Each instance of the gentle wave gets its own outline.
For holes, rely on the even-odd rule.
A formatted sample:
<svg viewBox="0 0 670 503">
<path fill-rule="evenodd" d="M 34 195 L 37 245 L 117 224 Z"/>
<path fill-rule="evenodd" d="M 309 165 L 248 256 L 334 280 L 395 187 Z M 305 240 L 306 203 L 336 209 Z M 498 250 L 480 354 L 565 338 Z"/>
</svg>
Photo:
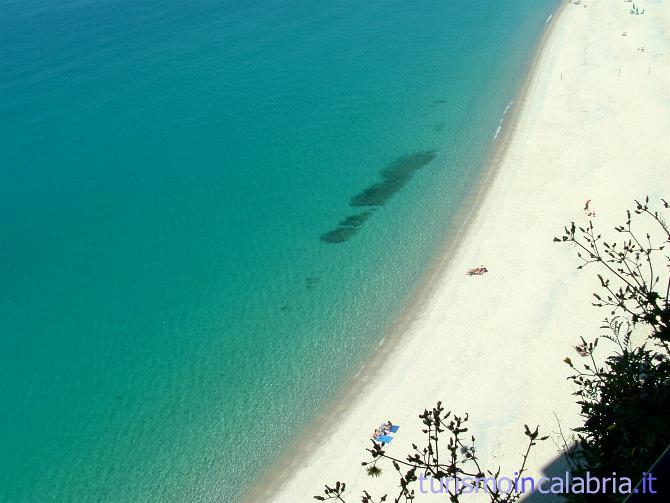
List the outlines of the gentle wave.
<svg viewBox="0 0 670 503">
<path fill-rule="evenodd" d="M 499 123 L 498 127 L 494 136 L 493 139 L 494 140 L 498 138 L 502 130 L 503 121 L 505 116 L 510 109 L 513 103 L 514 102 L 510 102 L 506 107 L 500 120 Z"/>
</svg>

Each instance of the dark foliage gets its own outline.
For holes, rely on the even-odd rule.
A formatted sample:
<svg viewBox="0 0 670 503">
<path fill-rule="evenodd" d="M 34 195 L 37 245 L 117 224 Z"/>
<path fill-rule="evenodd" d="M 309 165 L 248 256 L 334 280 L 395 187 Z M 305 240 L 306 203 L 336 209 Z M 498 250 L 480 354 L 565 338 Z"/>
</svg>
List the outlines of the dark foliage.
<svg viewBox="0 0 670 503">
<path fill-rule="evenodd" d="M 576 227 L 574 223 L 566 229 L 563 237 L 554 241 L 573 243 L 579 249 L 580 269 L 589 266 L 597 267 L 602 292 L 595 293 L 595 306 L 608 309 L 609 315 L 602 327 L 604 334 L 589 343 L 583 338 L 575 350 L 588 363 L 576 364 L 569 357 L 564 360 L 576 372 L 569 378 L 577 387 L 575 392 L 584 422 L 583 426 L 574 429 L 577 435 L 575 444 L 566 447 L 566 455 L 574 475 L 582 475 L 587 471 L 596 476 L 607 477 L 614 473 L 637 481 L 670 443 L 670 360 L 668 353 L 670 317 L 670 258 L 664 250 L 670 241 L 670 233 L 661 212 L 649 210 L 649 198 L 643 203 L 636 201 L 636 209 L 627 212 L 626 224 L 615 227 L 616 231 L 624 236 L 623 243 L 607 242 L 596 232 L 592 221 L 585 227 Z M 612 349 L 601 364 L 596 358 L 598 343 L 603 338 Z M 601 496 L 602 501 L 622 501 L 622 495 Z M 583 496 L 571 495 L 569 499 L 583 502 Z M 639 227 L 645 225 L 651 229 L 640 234 Z M 661 200 L 665 209 L 669 208 L 668 202 Z"/>
<path fill-rule="evenodd" d="M 628 210 L 625 224 L 615 227 L 616 231 L 624 236 L 621 243 L 603 241 L 602 236 L 596 232 L 592 221 L 585 227 L 576 227 L 574 221 L 561 238 L 554 238 L 554 242 L 571 242 L 579 248 L 578 255 L 582 262 L 578 269 L 594 264 L 601 267 L 597 274 L 604 292 L 593 294 L 596 299 L 595 306 L 610 308 L 610 316 L 623 316 L 634 325 L 644 323 L 653 330 L 651 337 L 662 344 L 667 352 L 670 339 L 670 276 L 668 272 L 670 257 L 657 257 L 670 242 L 670 232 L 661 212 L 649 210 L 649 197 L 642 204 L 638 200 L 633 214 Z M 654 242 L 649 232 L 640 233 L 633 229 L 632 221 L 633 215 L 647 217 L 660 233 L 660 238 Z M 670 205 L 665 200 L 661 200 L 666 210 Z"/>
</svg>

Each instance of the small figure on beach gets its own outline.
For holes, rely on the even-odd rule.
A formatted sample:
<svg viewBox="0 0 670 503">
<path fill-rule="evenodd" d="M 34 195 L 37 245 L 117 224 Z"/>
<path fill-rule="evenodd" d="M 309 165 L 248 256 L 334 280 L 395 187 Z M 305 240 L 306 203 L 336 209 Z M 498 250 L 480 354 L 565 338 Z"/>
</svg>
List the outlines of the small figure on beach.
<svg viewBox="0 0 670 503">
<path fill-rule="evenodd" d="M 384 423 L 374 430 L 372 437 L 373 441 L 385 444 L 389 443 L 395 438 L 391 435 L 397 433 L 400 427 L 399 425 L 395 425 L 389 420 Z"/>
<path fill-rule="evenodd" d="M 591 205 L 591 199 L 588 199 L 585 204 L 584 209 L 585 214 L 590 217 L 595 217 L 596 215 L 595 210 L 592 209 L 590 205 Z"/>
<path fill-rule="evenodd" d="M 393 426 L 392 422 L 390 420 L 385 423 L 381 424 L 376 431 L 382 432 L 381 433 L 381 435 L 386 435 L 390 432 L 392 432 Z"/>
<path fill-rule="evenodd" d="M 467 271 L 467 275 L 471 276 L 478 275 L 482 275 L 488 272 L 488 270 L 484 265 L 480 265 L 482 266 L 476 268 L 470 269 Z"/>
</svg>

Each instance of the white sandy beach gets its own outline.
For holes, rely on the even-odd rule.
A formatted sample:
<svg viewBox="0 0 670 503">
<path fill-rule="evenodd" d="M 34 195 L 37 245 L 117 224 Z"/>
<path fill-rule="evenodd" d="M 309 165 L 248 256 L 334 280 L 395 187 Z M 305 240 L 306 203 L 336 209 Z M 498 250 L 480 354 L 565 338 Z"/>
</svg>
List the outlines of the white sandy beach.
<svg viewBox="0 0 670 503">
<path fill-rule="evenodd" d="M 378 496 L 398 486 L 391 466 L 379 480 L 368 477 L 360 463 L 368 458 L 370 432 L 387 418 L 402 426 L 387 452 L 404 456 L 412 443 L 423 444 L 418 413 L 441 399 L 447 410 L 470 414 L 470 432 L 476 436 L 483 464 L 513 475 L 526 445 L 523 424 L 539 425 L 543 435 L 557 432 L 555 413 L 565 431 L 579 423 L 564 356 L 576 357 L 573 347 L 581 336 L 594 337 L 605 314 L 590 305 L 592 292 L 598 289 L 593 271 L 577 271 L 575 249 L 551 242 L 570 221 L 587 222 L 582 206 L 589 198 L 596 213 L 594 222 L 603 230 L 613 228 L 636 197 L 670 197 L 670 2 L 635 0 L 643 15 L 630 15 L 631 4 L 620 0 L 588 0 L 585 5 L 564 4 L 544 42 L 524 93 L 500 140 L 506 142 L 490 170 L 483 191 L 471 201 L 474 211 L 458 237 L 460 246 L 447 245 L 444 259 L 433 267 L 419 304 L 408 310 L 407 328 L 396 339 L 381 368 L 363 370 L 354 398 L 327 428 L 315 450 L 287 469 L 288 480 L 273 483 L 264 494 L 254 493 L 250 500 L 292 503 L 312 501 L 327 482 L 347 481 L 349 502 L 359 501 L 362 488 Z M 531 452 L 530 474 L 538 474 L 559 455 L 555 443 L 548 439 Z M 466 277 L 465 271 L 484 263 L 490 272 L 482 277 Z M 417 501 L 434 501 L 440 496 L 419 494 Z"/>
</svg>

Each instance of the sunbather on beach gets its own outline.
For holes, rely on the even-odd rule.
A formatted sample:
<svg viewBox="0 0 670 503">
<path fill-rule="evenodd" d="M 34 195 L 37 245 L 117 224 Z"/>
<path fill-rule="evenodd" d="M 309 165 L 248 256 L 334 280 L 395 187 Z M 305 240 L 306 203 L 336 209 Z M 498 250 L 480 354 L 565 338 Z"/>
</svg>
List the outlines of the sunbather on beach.
<svg viewBox="0 0 670 503">
<path fill-rule="evenodd" d="M 469 275 L 481 275 L 489 271 L 488 270 L 485 266 L 482 265 L 482 266 L 468 270 L 467 273 Z"/>
</svg>

